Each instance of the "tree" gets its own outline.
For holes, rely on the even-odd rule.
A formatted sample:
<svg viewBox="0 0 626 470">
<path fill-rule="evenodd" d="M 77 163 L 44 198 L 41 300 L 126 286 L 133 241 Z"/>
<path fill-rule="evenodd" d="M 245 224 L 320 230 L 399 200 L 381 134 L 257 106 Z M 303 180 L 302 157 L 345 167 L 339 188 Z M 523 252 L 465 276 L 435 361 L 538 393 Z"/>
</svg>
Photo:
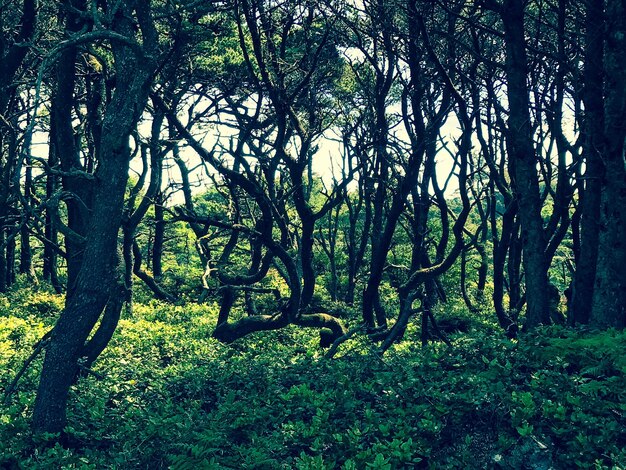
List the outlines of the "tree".
<svg viewBox="0 0 626 470">
<path fill-rule="evenodd" d="M 605 10 L 606 31 L 605 35 L 606 41 L 604 59 L 604 117 L 603 121 L 604 127 L 603 143 L 600 147 L 602 160 L 600 212 L 597 263 L 590 322 L 597 327 L 614 327 L 623 328 L 626 324 L 626 244 L 626 168 L 624 161 L 626 146 L 626 82 L 623 78 L 623 74 L 626 69 L 626 7 L 622 1 L 607 0 Z M 601 2 L 589 2 L 588 14 L 593 14 L 596 4 Z"/>
<path fill-rule="evenodd" d="M 94 18 L 94 21 L 108 20 L 107 29 L 77 34 L 71 19 L 66 22 L 67 40 L 61 46 L 64 53 L 79 44 L 86 44 L 99 38 L 108 39 L 111 47 L 115 78 L 115 87 L 102 120 L 102 136 L 96 147 L 97 165 L 94 175 L 95 180 L 93 205 L 88 219 L 88 227 L 82 259 L 64 309 L 54 328 L 46 353 L 33 414 L 33 428 L 39 432 L 61 432 L 65 426 L 68 393 L 79 369 L 80 360 L 84 353 L 87 339 L 106 307 L 117 308 L 108 304 L 116 282 L 118 232 L 120 228 L 130 155 L 129 137 L 142 114 L 157 67 L 158 38 L 150 2 L 116 1 L 116 9 L 106 3 L 102 18 Z M 141 43 L 136 37 L 141 32 Z"/>
<path fill-rule="evenodd" d="M 209 267 L 221 284 L 221 308 L 214 336 L 228 343 L 251 332 L 279 328 L 289 324 L 321 328 L 335 338 L 344 333 L 343 323 L 331 315 L 318 311 L 312 303 L 316 280 L 313 251 L 316 224 L 341 202 L 341 195 L 351 176 L 341 182 L 318 208 L 311 199 L 313 183 L 312 162 L 316 152 L 315 144 L 332 120 L 326 101 L 338 72 L 338 60 L 328 18 L 317 6 L 298 2 L 287 2 L 274 8 L 262 1 L 241 1 L 237 6 L 234 19 L 244 62 L 248 72 L 248 79 L 237 88 L 221 87 L 201 97 L 211 103 L 208 109 L 224 109 L 225 113 L 216 117 L 222 125 L 236 129 L 236 134 L 217 142 L 209 152 L 190 131 L 195 123 L 193 117 L 185 127 L 172 108 L 161 102 L 171 124 L 186 141 L 220 176 L 219 185 L 225 185 L 224 195 L 232 208 L 227 221 L 195 213 L 188 201 L 177 218 L 206 227 L 197 233 L 207 234 L 212 227 L 229 233 L 218 257 L 210 265 L 216 247 L 207 246 L 203 251 Z M 255 314 L 233 321 L 231 312 L 239 292 L 245 292 L 250 307 L 249 294 L 273 291 L 256 285 L 266 277 L 271 267 L 277 271 L 289 289 L 289 297 L 278 301 L 275 312 Z M 246 264 L 234 259 L 235 248 L 244 241 L 251 247 Z M 205 111 L 199 113 L 200 120 L 209 114 Z"/>
<path fill-rule="evenodd" d="M 546 245 L 543 223 L 541 215 L 541 204 L 537 171 L 537 162 L 533 146 L 530 125 L 530 106 L 527 82 L 528 66 L 524 33 L 524 0 L 505 0 L 501 6 L 501 12 L 506 48 L 507 91 L 509 104 L 509 120 L 507 128 L 507 148 L 510 159 L 509 163 L 513 168 L 514 188 L 518 202 L 521 225 L 521 238 L 525 271 L 527 308 L 525 326 L 530 327 L 549 323 L 547 291 L 548 285 L 546 262 L 544 256 Z"/>
<path fill-rule="evenodd" d="M 0 292 L 4 292 L 13 279 L 13 268 L 14 246 L 13 241 L 16 234 L 9 232 L 11 211 L 11 206 L 14 205 L 19 187 L 14 185 L 16 176 L 19 182 L 21 162 L 24 157 L 19 146 L 19 135 L 20 94 L 22 90 L 17 80 L 24 72 L 23 67 L 36 33 L 37 17 L 37 0 L 25 0 L 21 2 L 10 2 L 19 4 L 15 9 L 3 7 L 0 11 L 3 30 L 0 35 L 0 59 L 2 63 L 0 74 L 0 237 Z M 24 138 L 26 152 L 30 151 L 28 143 L 28 135 Z M 5 21 L 12 27 L 5 34 Z M 27 135 L 32 131 L 32 126 L 28 125 Z"/>
</svg>

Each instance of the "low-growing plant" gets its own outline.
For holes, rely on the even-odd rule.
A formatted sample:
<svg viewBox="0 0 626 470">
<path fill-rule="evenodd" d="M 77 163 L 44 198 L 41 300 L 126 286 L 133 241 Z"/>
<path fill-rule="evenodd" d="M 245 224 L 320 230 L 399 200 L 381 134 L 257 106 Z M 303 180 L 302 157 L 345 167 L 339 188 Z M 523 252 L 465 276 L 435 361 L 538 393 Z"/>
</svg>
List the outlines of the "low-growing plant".
<svg viewBox="0 0 626 470">
<path fill-rule="evenodd" d="M 390 469 L 401 468 L 563 468 L 622 468 L 626 460 L 626 381 L 624 377 L 624 332 L 612 331 L 598 333 L 554 328 L 540 329 L 515 341 L 475 324 L 467 333 L 450 335 L 452 347 L 436 341 L 422 349 L 416 325 L 410 325 L 403 342 L 391 348 L 382 360 L 360 337 L 345 344 L 335 360 L 325 360 L 315 332 L 294 327 L 251 335 L 226 346 L 210 338 L 219 308 L 213 304 L 172 305 L 153 301 L 135 306 L 132 318 L 123 318 L 109 348 L 93 366 L 98 376 L 87 375 L 72 395 L 68 428 L 64 440 L 32 435 L 28 427 L 41 357 L 33 363 L 0 412 L 0 468 L 162 468 L 185 469 L 210 468 Z M 34 305 L 43 305 L 39 293 L 18 292 L 5 297 L 10 305 L 17 298 L 33 310 L 28 314 L 22 305 L 12 317 L 4 307 L 0 319 L 0 393 L 6 388 L 39 338 L 48 330 L 48 316 Z"/>
</svg>

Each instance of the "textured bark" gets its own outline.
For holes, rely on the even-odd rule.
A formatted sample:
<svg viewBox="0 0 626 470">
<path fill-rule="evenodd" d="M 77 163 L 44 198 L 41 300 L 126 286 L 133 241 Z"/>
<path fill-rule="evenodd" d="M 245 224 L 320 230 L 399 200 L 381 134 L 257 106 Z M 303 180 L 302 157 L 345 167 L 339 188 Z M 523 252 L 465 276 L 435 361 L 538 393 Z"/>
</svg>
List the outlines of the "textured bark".
<svg viewBox="0 0 626 470">
<path fill-rule="evenodd" d="M 626 326 L 626 173 L 620 160 L 607 162 L 607 174 L 612 175 L 607 180 L 603 190 L 600 215 L 600 229 L 598 251 L 598 257 L 590 323 L 595 326 L 604 328 L 609 327 L 622 328 Z"/>
<path fill-rule="evenodd" d="M 425 141 L 434 137 L 426 134 L 426 125 L 422 110 L 424 95 L 421 59 L 422 54 L 418 44 L 420 33 L 417 23 L 418 13 L 413 2 L 407 2 L 407 10 L 410 17 L 408 25 L 408 64 L 411 80 L 407 90 L 410 98 L 413 122 L 411 132 L 414 136 L 404 176 L 394 183 L 387 181 L 389 177 L 388 134 L 389 127 L 386 114 L 386 100 L 391 87 L 394 74 L 393 67 L 388 67 L 387 75 L 377 74 L 378 80 L 382 80 L 377 90 L 375 113 L 376 120 L 373 143 L 376 154 L 376 165 L 374 176 L 378 179 L 374 195 L 371 240 L 370 274 L 362 297 L 362 313 L 364 322 L 371 331 L 374 327 L 386 328 L 387 320 L 381 313 L 374 315 L 377 311 L 376 306 L 380 304 L 379 289 L 383 279 L 384 268 L 398 222 L 405 208 L 407 198 L 416 185 L 422 165 L 425 151 Z M 385 54 L 389 60 L 395 60 L 395 50 L 390 35 L 392 25 L 382 24 L 382 33 L 387 38 Z M 389 186 L 395 183 L 396 187 L 390 198 L 389 207 L 383 218 L 385 200 L 389 199 L 388 192 Z M 384 16 L 388 13 L 381 11 Z"/>
<path fill-rule="evenodd" d="M 224 322 L 219 324 L 214 331 L 213 337 L 225 343 L 230 343 L 236 340 L 254 332 L 275 330 L 285 327 L 290 323 L 286 315 L 282 314 L 275 315 L 258 315 L 245 317 L 233 323 Z M 299 316 L 292 323 L 300 326 L 318 328 L 323 332 L 326 330 L 330 330 L 332 334 L 330 338 L 333 341 L 345 334 L 347 330 L 339 320 L 331 315 L 323 313 L 314 313 Z"/>
<path fill-rule="evenodd" d="M 287 317 L 281 314 L 275 315 L 258 315 L 245 317 L 235 322 L 223 322 L 217 325 L 213 333 L 213 337 L 225 343 L 231 343 L 238 339 L 254 332 L 276 330 L 284 327 L 289 324 Z"/>
<path fill-rule="evenodd" d="M 73 196 L 65 199 L 67 210 L 67 226 L 79 237 L 64 237 L 67 256 L 67 296 L 73 295 L 85 248 L 84 238 L 87 234 L 89 219 L 89 212 L 93 205 L 93 185 L 78 174 L 85 170 L 80 152 L 80 146 L 73 125 L 74 95 L 77 81 L 76 66 L 78 51 L 77 46 L 69 46 L 61 52 L 56 64 L 56 85 L 53 91 L 50 118 L 54 131 L 51 136 L 55 139 L 54 146 L 61 169 L 66 173 L 62 178 L 62 189 Z M 71 0 L 67 2 L 68 10 L 66 14 L 66 30 L 68 35 L 77 34 L 84 25 L 79 13 L 85 9 L 85 0 Z"/>
<path fill-rule="evenodd" d="M 163 196 L 161 192 L 159 192 L 156 197 L 154 205 L 154 238 L 152 248 L 152 269 L 153 275 L 156 281 L 159 281 L 163 274 L 162 267 L 162 262 L 165 233 L 165 228 L 163 200 Z"/>
<path fill-rule="evenodd" d="M 515 195 L 518 200 L 527 298 L 525 327 L 530 328 L 542 324 L 549 324 L 548 305 L 546 294 L 548 284 L 547 267 L 544 258 L 546 245 L 541 212 L 541 202 L 537 171 L 537 162 L 531 135 L 529 110 L 530 106 L 527 82 L 527 59 L 524 32 L 524 0 L 505 0 L 502 7 L 502 18 L 505 36 L 506 50 L 506 69 L 509 110 L 509 120 L 507 130 L 507 148 L 509 153 L 510 165 L 514 166 Z"/>
<path fill-rule="evenodd" d="M 76 277 L 72 295 L 67 297 L 66 306 L 54 328 L 45 357 L 33 413 L 33 429 L 38 432 L 61 432 L 65 426 L 67 402 L 70 387 L 78 370 L 79 359 L 84 355 L 84 344 L 110 299 L 116 284 L 118 234 L 121 224 L 130 153 L 129 136 L 136 124 L 145 105 L 156 65 L 148 54 L 140 58 L 128 45 L 112 42 L 116 74 L 116 87 L 103 120 L 103 133 L 98 152 L 98 166 L 95 175 L 95 195 L 82 260 Z M 142 50 L 150 55 L 156 48 L 156 32 L 150 16 L 148 3 L 121 2 L 120 6 L 125 14 L 116 16 L 115 30 L 133 41 L 135 35 L 132 15 L 134 9 L 142 32 Z"/>
<path fill-rule="evenodd" d="M 16 277 L 15 263 L 16 261 L 16 242 L 15 237 L 12 233 L 7 237 L 6 258 L 7 267 L 6 274 L 6 278 L 7 286 L 9 287 L 15 283 Z M 11 225 L 9 231 L 12 232 L 16 228 Z"/>
<path fill-rule="evenodd" d="M 20 259 L 19 270 L 20 274 L 26 274 L 30 282 L 37 282 L 37 279 L 33 263 L 33 257 L 30 239 L 30 232 L 29 230 L 30 220 L 23 220 L 20 232 Z M 31 217 L 31 205 L 34 191 L 33 186 L 33 176 L 32 171 L 31 148 L 32 133 L 27 133 L 25 140 L 23 144 L 25 148 L 23 152 L 25 160 L 23 195 L 23 212 L 22 217 Z M 19 187 L 19 180 L 16 185 Z"/>
<path fill-rule="evenodd" d="M 584 85 L 583 101 L 585 105 L 584 128 L 585 139 L 584 143 L 585 173 L 579 186 L 580 210 L 580 249 L 576 265 L 571 317 L 573 323 L 587 324 L 590 319 L 595 279 L 598 252 L 599 232 L 598 216 L 600 208 L 603 169 L 604 137 L 604 100 L 603 91 L 604 23 L 603 0 L 586 2 L 586 17 Z"/>
<path fill-rule="evenodd" d="M 522 257 L 522 246 L 521 239 L 519 235 L 519 220 L 515 220 L 512 235 L 509 245 L 507 264 L 507 284 L 509 300 L 509 314 L 515 317 L 522 297 L 522 275 L 521 271 Z"/>
<path fill-rule="evenodd" d="M 82 353 L 84 360 L 82 365 L 86 368 L 90 368 L 94 362 L 105 349 L 112 337 L 117 327 L 121 314 L 122 309 L 124 304 L 126 287 L 124 283 L 118 281 L 112 290 L 102 317 L 100 324 L 92 337 L 85 346 Z"/>
<path fill-rule="evenodd" d="M 57 266 L 58 232 L 55 214 L 56 208 L 47 206 L 45 213 L 44 241 L 43 258 L 43 278 L 51 283 L 58 294 L 62 291 L 61 284 L 58 278 Z M 54 126 L 51 121 L 49 136 L 49 144 L 48 165 L 53 168 L 58 164 L 56 148 L 56 139 L 54 136 Z M 57 189 L 59 184 L 57 175 L 49 173 L 46 177 L 46 199 L 51 200 Z"/>
<path fill-rule="evenodd" d="M 128 152 L 118 147 L 112 150 L 110 163 L 103 161 L 99 168 L 98 175 L 101 182 L 97 189 L 97 194 L 90 231 L 93 235 L 88 238 L 84 255 L 85 263 L 77 276 L 73 295 L 69 297 L 65 307 L 55 327 L 46 355 L 40 381 L 33 417 L 33 426 L 36 431 L 51 432 L 60 432 L 65 427 L 67 396 L 73 377 L 77 374 L 78 360 L 82 356 L 84 343 L 107 303 L 110 291 L 113 287 L 113 274 L 115 270 L 114 255 L 117 245 L 117 234 L 121 221 L 121 211 L 127 175 Z"/>
<path fill-rule="evenodd" d="M 38 2 L 34 0 L 24 0 L 21 4 L 21 13 L 18 24 L 20 28 L 13 34 L 7 34 L 3 27 L 3 36 L 0 40 L 0 113 L 0 176 L 0 292 L 4 292 L 11 283 L 14 276 L 14 240 L 7 237 L 10 224 L 8 218 L 10 212 L 9 199 L 11 192 L 15 190 L 12 186 L 15 169 L 19 167 L 21 158 L 17 146 L 17 122 L 14 108 L 18 100 L 15 97 L 19 95 L 17 79 L 19 71 L 25 61 L 31 46 L 31 41 L 36 31 Z"/>
<path fill-rule="evenodd" d="M 626 81 L 623 76 L 626 69 L 626 6 L 622 0 L 607 0 L 606 9 L 605 97 L 605 152 L 603 158 L 605 169 L 602 185 L 602 193 L 600 211 L 600 228 L 598 250 L 598 257 L 590 323 L 595 326 L 622 328 L 626 326 L 626 147 Z"/>
</svg>

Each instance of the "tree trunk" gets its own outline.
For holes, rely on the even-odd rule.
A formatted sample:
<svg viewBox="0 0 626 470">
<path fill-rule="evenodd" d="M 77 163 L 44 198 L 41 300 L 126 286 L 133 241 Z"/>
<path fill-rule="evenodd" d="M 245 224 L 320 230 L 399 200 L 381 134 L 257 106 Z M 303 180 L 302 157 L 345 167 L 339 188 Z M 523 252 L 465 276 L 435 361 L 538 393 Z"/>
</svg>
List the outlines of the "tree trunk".
<svg viewBox="0 0 626 470">
<path fill-rule="evenodd" d="M 519 236 L 519 221 L 515 220 L 514 227 L 509 246 L 509 250 L 507 264 L 508 284 L 509 306 L 509 311 L 511 316 L 516 317 L 518 312 L 516 311 L 520 304 L 520 300 L 522 296 L 521 282 L 522 282 L 521 268 L 522 258 L 522 247 L 521 240 Z"/>
<path fill-rule="evenodd" d="M 5 244 L 6 242 L 6 232 L 3 225 L 4 221 L 2 217 L 0 217 L 0 293 L 5 293 L 8 287 L 7 280 L 7 252 Z"/>
<path fill-rule="evenodd" d="M 586 19 L 584 85 L 583 99 L 585 107 L 583 129 L 585 137 L 584 144 L 585 174 L 579 187 L 580 209 L 580 250 L 576 265 L 571 316 L 573 323 L 587 324 L 590 318 L 594 287 L 594 283 L 598 253 L 599 233 L 598 215 L 600 211 L 603 167 L 604 131 L 603 61 L 604 51 L 604 21 L 603 0 L 586 2 Z"/>
<path fill-rule="evenodd" d="M 54 140 L 54 147 L 61 169 L 66 173 L 62 178 L 63 190 L 74 196 L 65 201 L 67 209 L 67 226 L 78 236 L 65 236 L 65 244 L 67 259 L 67 296 L 72 297 L 84 252 L 84 238 L 87 234 L 89 218 L 89 211 L 92 207 L 93 191 L 93 186 L 90 182 L 79 176 L 73 176 L 69 174 L 85 171 L 81 157 L 79 143 L 73 127 L 74 112 L 74 94 L 77 80 L 76 73 L 77 47 L 69 46 L 60 53 L 56 66 L 56 86 L 52 94 L 50 119 L 52 131 L 51 136 Z M 67 14 L 66 29 L 70 35 L 77 34 L 83 26 L 83 21 L 80 17 L 79 12 L 85 9 L 85 0 L 71 0 L 67 10 L 74 9 Z"/>
<path fill-rule="evenodd" d="M 132 15 L 135 10 L 142 37 L 142 57 L 125 43 L 111 42 L 116 73 L 116 88 L 103 118 L 103 132 L 98 151 L 98 166 L 95 175 L 95 195 L 81 264 L 76 276 L 73 295 L 67 297 L 65 308 L 55 326 L 46 352 L 33 413 L 33 429 L 37 432 L 57 433 L 62 431 L 66 423 L 66 413 L 68 394 L 78 369 L 78 361 L 85 354 L 84 344 L 108 302 L 116 283 L 118 233 L 121 225 L 130 154 L 129 137 L 145 107 L 148 93 L 156 66 L 152 57 L 156 47 L 156 32 L 151 16 L 149 2 L 120 2 L 120 12 L 115 18 L 115 31 L 135 41 L 135 22 Z"/>
<path fill-rule="evenodd" d="M 546 294 L 548 285 L 547 267 L 543 257 L 546 245 L 541 212 L 541 204 L 537 171 L 537 163 L 530 128 L 530 106 L 527 82 L 527 59 L 524 32 L 524 0 L 506 0 L 502 7 L 502 16 L 506 46 L 506 68 L 509 109 L 509 121 L 507 131 L 507 147 L 509 151 L 509 164 L 514 166 L 515 194 L 518 200 L 523 254 L 523 260 L 526 282 L 527 305 L 525 327 L 530 328 L 549 322 L 548 305 Z"/>
<path fill-rule="evenodd" d="M 26 274 L 30 282 L 36 282 L 36 274 L 34 269 L 28 221 L 23 221 L 20 232 L 20 265 L 19 270 L 20 274 Z M 31 152 L 30 146 L 31 142 L 30 133 L 29 133 L 23 145 L 29 147 L 25 149 L 25 159 L 26 166 L 25 171 L 23 195 L 24 205 L 23 211 L 26 213 L 22 216 L 30 217 L 30 209 L 33 192 L 32 164 L 30 156 Z"/>
<path fill-rule="evenodd" d="M 53 207 L 46 207 L 45 216 L 43 260 L 43 278 L 51 283 L 57 293 L 62 291 L 58 277 L 57 266 L 58 230 L 56 224 L 56 218 L 54 213 L 57 209 Z M 54 125 L 51 121 L 49 135 L 49 144 L 48 165 L 53 168 L 58 164 L 58 159 L 56 149 L 56 138 L 54 134 Z M 51 200 L 57 189 L 58 185 L 58 177 L 50 173 L 46 175 L 46 199 Z"/>
<path fill-rule="evenodd" d="M 128 149 L 124 150 L 118 144 L 117 148 L 111 150 L 110 161 L 102 161 L 98 173 L 100 183 L 97 188 L 92 220 L 84 256 L 85 262 L 77 275 L 74 293 L 67 301 L 65 308 L 55 326 L 46 354 L 40 380 L 33 416 L 34 431 L 55 433 L 63 430 L 66 420 L 66 408 L 69 389 L 78 370 L 78 360 L 82 356 L 84 344 L 108 301 L 111 290 L 114 286 L 114 278 L 118 230 L 120 226 L 124 193 L 128 169 Z"/>
<path fill-rule="evenodd" d="M 6 277 L 7 287 L 13 285 L 16 279 L 15 265 L 16 259 L 16 244 L 15 237 L 11 234 L 9 235 L 6 250 Z M 10 232 L 16 229 L 12 226 Z"/>
<path fill-rule="evenodd" d="M 152 269 L 153 275 L 156 281 L 160 280 L 163 274 L 162 267 L 162 261 L 165 231 L 164 211 L 163 202 L 163 194 L 159 191 L 156 198 L 154 206 L 155 215 L 154 216 L 154 239 L 152 249 Z"/>
<path fill-rule="evenodd" d="M 624 162 L 626 149 L 626 82 L 623 77 L 626 70 L 626 6 L 622 0 L 607 0 L 606 12 L 605 97 L 605 151 L 603 160 L 605 164 L 600 212 L 600 228 L 598 250 L 598 257 L 590 323 L 599 327 L 613 327 L 622 328 L 626 326 L 626 166 Z"/>
</svg>

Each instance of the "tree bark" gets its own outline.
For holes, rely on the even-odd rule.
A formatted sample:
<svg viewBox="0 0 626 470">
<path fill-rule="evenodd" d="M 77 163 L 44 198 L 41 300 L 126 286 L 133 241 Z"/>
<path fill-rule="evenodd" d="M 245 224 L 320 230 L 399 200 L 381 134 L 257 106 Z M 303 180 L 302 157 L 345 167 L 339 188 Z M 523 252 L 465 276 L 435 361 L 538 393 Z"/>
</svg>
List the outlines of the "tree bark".
<svg viewBox="0 0 626 470">
<path fill-rule="evenodd" d="M 526 282 L 527 303 L 525 327 L 529 328 L 549 323 L 548 304 L 546 295 L 548 286 L 547 267 L 543 257 L 546 246 L 541 211 L 541 202 L 537 171 L 537 163 L 530 129 L 530 106 L 527 82 L 527 58 L 524 34 L 524 0 L 505 0 L 502 6 L 502 17 L 506 47 L 506 69 L 509 110 L 509 119 L 507 131 L 507 146 L 509 153 L 509 164 L 514 166 L 515 194 L 518 200 L 524 267 Z"/>
<path fill-rule="evenodd" d="M 165 234 L 164 205 L 163 194 L 159 191 L 156 197 L 154 205 L 154 237 L 152 249 L 152 269 L 153 275 L 156 281 L 160 281 L 163 274 L 162 266 L 162 262 Z"/>
<path fill-rule="evenodd" d="M 602 193 L 600 209 L 600 227 L 598 245 L 598 257 L 590 323 L 595 326 L 622 328 L 626 326 L 626 152 L 626 83 L 624 76 L 626 69 L 626 6 L 622 0 L 607 0 L 606 8 L 605 98 L 605 152 L 603 156 L 605 167 L 602 183 Z"/>
<path fill-rule="evenodd" d="M 95 195 L 81 264 L 76 276 L 73 294 L 67 297 L 66 306 L 54 328 L 45 357 L 33 413 L 33 429 L 37 432 L 59 433 L 65 426 L 68 394 L 78 369 L 79 360 L 84 354 L 85 342 L 108 302 L 116 283 L 118 233 L 121 225 L 130 154 L 129 137 L 144 109 L 156 66 L 152 55 L 156 49 L 156 32 L 151 16 L 149 2 L 120 2 L 120 14 L 115 17 L 115 31 L 133 41 L 135 37 L 133 11 L 141 29 L 143 44 L 133 49 L 124 43 L 111 42 L 116 72 L 116 87 L 103 119 L 103 132 L 98 151 L 98 165 L 95 175 Z M 137 51 L 140 46 L 142 53 L 141 58 Z"/>
<path fill-rule="evenodd" d="M 583 99 L 585 107 L 583 126 L 585 138 L 584 143 L 585 173 L 579 186 L 580 214 L 580 250 L 576 265 L 571 316 L 573 323 L 588 324 L 591 314 L 594 286 L 592 281 L 596 276 L 600 224 L 597 217 L 600 211 L 602 184 L 604 144 L 604 4 L 604 0 L 591 0 L 586 2 L 584 88 Z"/>
</svg>

